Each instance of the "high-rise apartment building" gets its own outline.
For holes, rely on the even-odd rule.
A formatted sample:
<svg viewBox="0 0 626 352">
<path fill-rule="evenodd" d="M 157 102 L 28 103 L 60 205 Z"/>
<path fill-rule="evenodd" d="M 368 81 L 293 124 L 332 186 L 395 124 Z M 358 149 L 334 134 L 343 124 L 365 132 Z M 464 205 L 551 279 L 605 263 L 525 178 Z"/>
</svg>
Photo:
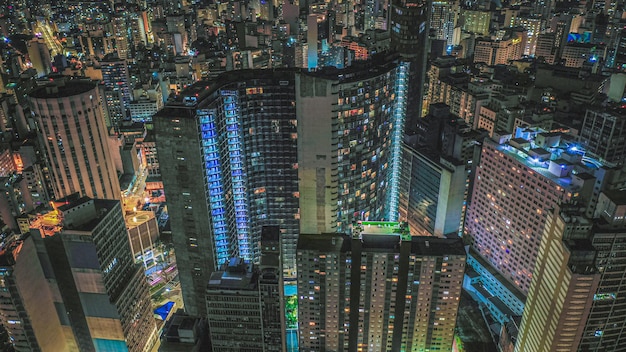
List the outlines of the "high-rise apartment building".
<svg viewBox="0 0 626 352">
<path fill-rule="evenodd" d="M 108 111 L 109 123 L 108 127 L 116 127 L 129 117 L 127 110 L 132 99 L 132 89 L 128 67 L 126 60 L 113 54 L 109 54 L 99 61 L 104 87 L 105 106 Z"/>
<path fill-rule="evenodd" d="M 0 307 L 0 321 L 7 333 L 16 352 L 36 352 L 41 351 L 35 335 L 32 329 L 32 324 L 28 315 L 23 309 L 24 303 L 17 285 L 15 268 L 16 260 L 21 250 L 23 242 L 13 235 L 2 233 L 10 236 L 5 238 L 0 257 L 0 298 L 3 304 Z"/>
<path fill-rule="evenodd" d="M 533 6 L 533 12 L 537 14 L 540 18 L 546 21 L 550 19 L 553 12 L 554 12 L 555 8 L 556 1 L 552 0 L 538 0 L 532 4 Z"/>
<path fill-rule="evenodd" d="M 579 346 L 592 303 L 600 280 L 600 275 L 594 264 L 595 253 L 587 235 L 592 225 L 591 221 L 574 213 L 564 212 L 560 214 L 560 207 L 548 214 L 545 231 L 543 232 L 536 265 L 514 351 L 576 351 Z"/>
<path fill-rule="evenodd" d="M 285 346 L 285 325 L 283 293 L 282 270 L 280 265 L 279 228 L 274 226 L 263 228 L 262 241 L 263 252 L 259 266 L 239 258 L 231 258 L 228 263 L 223 265 L 221 270 L 213 273 L 208 283 L 206 292 L 207 318 L 213 351 L 227 352 L 250 351 L 283 351 Z"/>
<path fill-rule="evenodd" d="M 284 268 L 287 275 L 295 275 L 295 247 L 299 231 L 329 232 L 341 229 L 358 219 L 394 219 L 397 215 L 400 164 L 402 127 L 404 123 L 405 67 L 392 60 L 381 64 L 367 64 L 347 70 L 309 74 L 288 70 L 265 71 L 259 70 L 228 73 L 213 82 L 201 82 L 184 91 L 176 101 L 168 104 L 154 119 L 160 166 L 169 206 L 180 277 L 186 307 L 193 315 L 204 310 L 202 301 L 209 273 L 232 257 L 255 261 L 259 258 L 259 237 L 263 226 L 280 226 Z"/>
<path fill-rule="evenodd" d="M 526 43 L 526 47 L 523 53 L 524 55 L 535 56 L 535 53 L 537 45 L 538 37 L 541 32 L 543 23 L 541 19 L 536 17 L 522 16 L 518 16 L 511 19 L 511 27 L 521 27 L 526 29 L 528 39 Z"/>
<path fill-rule="evenodd" d="M 450 0 L 448 1 L 445 0 L 441 1 L 435 1 L 432 3 L 432 7 L 430 19 L 430 28 L 435 31 L 435 38 L 441 40 L 445 40 L 448 46 L 454 45 L 454 30 L 457 23 L 458 12 L 459 10 L 458 2 L 454 0 Z"/>
<path fill-rule="evenodd" d="M 624 262 L 626 237 L 625 221 L 626 207 L 626 192 L 622 191 L 601 192 L 593 220 L 580 214 L 574 209 L 557 209 L 548 218 L 548 222 L 537 261 L 536 273 L 537 278 L 533 279 L 520 329 L 515 351 L 621 351 L 626 341 L 624 330 L 626 323 L 626 281 L 623 274 L 626 269 Z"/>
<path fill-rule="evenodd" d="M 298 244 L 298 281 L 299 347 L 301 351 L 396 351 L 451 350 L 465 262 L 465 253 L 461 239 L 411 236 L 405 223 L 376 222 L 363 222 L 355 226 L 351 236 L 340 234 L 301 235 Z"/>
<path fill-rule="evenodd" d="M 282 233 L 285 254 L 293 253 L 299 227 L 297 132 L 297 120 L 295 110 L 294 74 L 290 72 L 258 71 L 248 71 L 223 75 L 214 85 L 206 82 L 197 84 L 182 93 L 179 101 L 169 104 L 154 117 L 157 147 L 165 191 L 168 201 L 172 229 L 176 232 L 173 238 L 186 310 L 192 314 L 199 314 L 206 308 L 203 300 L 210 273 L 233 257 L 251 260 L 259 257 L 258 246 L 262 225 L 279 225 Z"/>
<path fill-rule="evenodd" d="M 480 38 L 476 40 L 474 51 L 474 62 L 479 63 L 485 63 L 488 65 L 505 65 L 509 63 L 509 61 L 520 59 L 524 52 L 526 45 L 526 36 L 525 32 L 515 31 L 508 31 L 504 36 L 496 38 Z"/>
<path fill-rule="evenodd" d="M 596 157 L 608 162 L 618 164 L 623 164 L 626 160 L 626 114 L 624 110 L 620 105 L 612 108 L 593 108 L 587 109 L 580 133 L 579 141 L 589 152 L 593 153 Z"/>
<path fill-rule="evenodd" d="M 77 192 L 85 196 L 112 199 L 119 199 L 121 195 L 117 174 L 110 150 L 107 143 L 107 132 L 104 119 L 104 106 L 96 82 L 80 79 L 68 79 L 64 77 L 56 77 L 50 83 L 33 90 L 28 96 L 38 125 L 49 171 L 52 178 L 53 193 L 56 198 L 62 198 Z"/>
<path fill-rule="evenodd" d="M 345 232 L 354 221 L 373 219 L 397 220 L 398 192 L 402 155 L 401 144 L 408 90 L 409 68 L 402 62 L 389 61 L 383 64 L 361 67 L 355 66 L 340 73 L 296 76 L 296 107 L 298 119 L 298 162 L 300 225 L 300 233 Z"/>
<path fill-rule="evenodd" d="M 551 65 L 555 63 L 558 57 L 559 53 L 558 54 L 559 47 L 555 43 L 555 39 L 556 37 L 554 33 L 542 33 L 537 36 L 537 43 L 535 49 L 535 57 L 541 60 L 545 60 L 545 62 Z"/>
<path fill-rule="evenodd" d="M 463 22 L 462 28 L 464 31 L 478 35 L 489 35 L 490 31 L 491 17 L 491 11 L 485 11 L 466 9 L 461 9 L 462 24 Z"/>
<path fill-rule="evenodd" d="M 112 34 L 113 34 L 115 41 L 115 51 L 118 56 L 121 60 L 126 60 L 130 55 L 130 51 L 131 43 L 129 43 L 129 39 L 128 32 L 129 34 L 127 19 L 126 15 L 121 13 L 117 13 L 111 17 Z"/>
<path fill-rule="evenodd" d="M 591 216 L 597 202 L 597 189 L 601 189 L 611 171 L 594 159 L 585 156 L 584 150 L 565 135 L 518 129 L 515 139 L 509 136 L 497 136 L 492 140 L 485 140 L 474 180 L 472 196 L 466 215 L 464 231 L 471 238 L 473 250 L 468 257 L 468 263 L 481 275 L 479 291 L 492 298 L 487 306 L 497 316 L 503 317 L 502 312 L 497 306 L 501 303 L 511 311 L 506 314 L 521 315 L 524 303 L 523 297 L 528 293 L 534 270 L 547 214 L 560 204 L 576 201 L 582 202 L 585 213 Z"/>
<path fill-rule="evenodd" d="M 6 277 L 2 284 L 7 288 L 11 304 L 2 306 L 4 316 L 9 311 L 17 311 L 19 315 L 2 322 L 11 330 L 11 325 L 24 324 L 25 335 L 19 338 L 24 342 L 28 342 L 32 351 L 96 351 L 109 350 L 139 352 L 149 351 L 158 336 L 152 312 L 148 286 L 142 269 L 134 263 L 130 250 L 120 203 L 114 200 L 96 200 L 84 197 L 76 200 L 63 200 L 56 209 L 33 220 L 31 224 L 30 235 L 25 235 L 14 243 L 12 250 L 13 260 L 4 264 L 2 271 Z"/>
</svg>

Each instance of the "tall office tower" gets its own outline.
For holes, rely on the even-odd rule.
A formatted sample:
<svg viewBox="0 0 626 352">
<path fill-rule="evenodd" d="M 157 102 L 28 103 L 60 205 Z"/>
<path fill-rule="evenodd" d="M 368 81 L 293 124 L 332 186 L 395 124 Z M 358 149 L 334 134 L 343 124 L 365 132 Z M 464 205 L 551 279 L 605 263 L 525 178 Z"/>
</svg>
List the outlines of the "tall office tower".
<svg viewBox="0 0 626 352">
<path fill-rule="evenodd" d="M 125 60 L 118 57 L 114 54 L 107 54 L 105 58 L 99 61 L 103 79 L 105 101 L 109 119 L 109 127 L 117 128 L 121 122 L 128 118 L 127 110 L 132 99 L 132 92 L 128 66 Z"/>
<path fill-rule="evenodd" d="M 377 222 L 364 222 L 354 227 L 351 237 L 341 234 L 300 235 L 298 247 L 298 281 L 299 347 L 301 351 L 394 351 L 451 350 L 458 306 L 465 265 L 465 252 L 461 239 L 446 239 L 431 237 L 410 236 L 408 227 L 403 223 Z"/>
<path fill-rule="evenodd" d="M 453 40 L 455 27 L 457 22 L 458 10 L 458 2 L 454 0 L 447 1 L 435 1 L 432 3 L 432 7 L 430 19 L 430 28 L 435 31 L 435 39 L 445 40 L 448 46 L 455 44 Z"/>
<path fill-rule="evenodd" d="M 14 263 L 3 272 L 12 274 L 4 284 L 8 284 L 12 304 L 23 313 L 17 320 L 24 325 L 34 351 L 96 351 L 107 350 L 143 352 L 151 348 L 157 337 L 157 332 L 152 313 L 148 286 L 141 268 L 135 265 L 130 250 L 120 202 L 112 200 L 95 200 L 84 197 L 79 199 L 62 201 L 62 205 L 51 212 L 34 219 L 31 225 L 30 235 L 25 235 L 14 251 Z M 30 338 L 31 334 L 35 337 L 38 348 Z"/>
<path fill-rule="evenodd" d="M 408 222 L 413 235 L 442 237 L 447 236 L 458 236 L 462 225 L 465 198 L 467 189 L 466 180 L 467 180 L 466 165 L 464 161 L 424 148 L 415 149 L 405 144 L 403 148 L 402 173 L 400 185 L 400 220 Z"/>
<path fill-rule="evenodd" d="M 214 83 L 201 82 L 182 92 L 177 101 L 170 103 L 154 117 L 156 140 L 165 192 L 168 199 L 173 238 L 186 312 L 195 315 L 203 315 L 205 310 L 204 297 L 209 275 L 230 258 L 237 257 L 252 260 L 259 257 L 259 243 L 262 225 L 280 225 L 286 259 L 293 264 L 299 223 L 297 132 L 297 120 L 294 106 L 295 102 L 294 76 L 292 71 L 258 71 L 235 71 L 225 74 Z"/>
<path fill-rule="evenodd" d="M 271 233 L 269 240 L 273 242 L 274 253 L 269 253 L 269 257 L 265 257 L 265 253 L 261 256 L 262 268 L 240 258 L 233 258 L 219 270 L 212 274 L 207 286 L 206 293 L 207 317 L 213 351 L 227 352 L 250 351 L 283 351 L 285 346 L 284 333 L 284 307 L 282 295 L 282 281 L 280 277 L 281 269 L 279 261 L 280 253 L 276 251 L 280 235 L 278 227 L 273 227 L 272 232 L 264 228 L 265 242 L 269 231 Z"/>
<path fill-rule="evenodd" d="M 611 171 L 595 160 L 585 155 L 584 150 L 567 139 L 565 135 L 518 129 L 517 138 L 509 139 L 510 135 L 487 140 L 483 144 L 480 162 L 476 171 L 471 199 L 467 212 L 464 231 L 471 239 L 472 248 L 468 257 L 468 264 L 480 275 L 479 282 L 468 288 L 475 288 L 474 293 L 501 323 L 507 321 L 509 315 L 522 315 L 524 300 L 530 286 L 548 211 L 562 204 L 580 200 L 587 215 L 591 216 L 597 202 L 597 190 L 602 188 Z M 508 308 L 502 310 L 497 307 L 503 305 Z"/>
<path fill-rule="evenodd" d="M 602 160 L 620 165 L 626 162 L 626 141 L 623 140 L 626 135 L 626 114 L 623 108 L 619 105 L 612 107 L 600 107 L 587 109 L 580 133 L 579 140 L 581 144 L 585 146 L 586 150 Z"/>
<path fill-rule="evenodd" d="M 406 109 L 405 130 L 412 130 L 416 128 L 417 122 L 422 115 L 422 101 L 424 93 L 424 82 L 426 73 L 428 46 L 429 23 L 431 6 L 429 2 L 424 0 L 392 0 L 390 8 L 391 48 L 400 54 L 404 62 L 409 66 L 408 89 L 406 96 Z"/>
<path fill-rule="evenodd" d="M 57 77 L 47 84 L 32 91 L 29 95 L 32 110 L 35 115 L 45 152 L 55 197 L 59 199 L 79 191 L 83 196 L 117 199 L 121 196 L 118 178 L 107 142 L 107 133 L 104 118 L 103 102 L 96 82 L 80 79 L 69 79 L 65 77 Z"/>
<path fill-rule="evenodd" d="M 226 73 L 214 83 L 203 82 L 190 87 L 154 117 L 159 161 L 174 231 L 179 233 L 174 239 L 186 308 L 193 314 L 204 311 L 200 304 L 209 273 L 233 256 L 255 261 L 260 255 L 258 246 L 262 225 L 280 225 L 285 273 L 295 276 L 295 249 L 298 233 L 304 230 L 317 232 L 338 230 L 358 219 L 394 219 L 397 215 L 398 194 L 403 118 L 404 66 L 392 61 L 379 64 L 370 63 L 347 70 L 305 74 L 290 70 L 276 71 L 257 70 Z"/>
</svg>

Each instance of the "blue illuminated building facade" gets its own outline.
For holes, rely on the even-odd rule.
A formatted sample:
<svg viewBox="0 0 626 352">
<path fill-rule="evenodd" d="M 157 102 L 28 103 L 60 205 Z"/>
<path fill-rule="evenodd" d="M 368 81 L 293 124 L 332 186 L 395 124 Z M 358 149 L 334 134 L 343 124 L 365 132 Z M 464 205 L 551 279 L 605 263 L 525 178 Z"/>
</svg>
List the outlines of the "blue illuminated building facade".
<svg viewBox="0 0 626 352">
<path fill-rule="evenodd" d="M 407 68 L 392 59 L 380 64 L 370 63 L 361 68 L 310 73 L 293 70 L 256 70 L 229 72 L 212 81 L 198 83 L 185 90 L 154 117 L 156 139 L 181 283 L 186 310 L 193 314 L 204 314 L 204 289 L 211 273 L 230 258 L 237 257 L 257 262 L 260 256 L 259 240 L 263 225 L 280 227 L 283 270 L 287 276 L 295 277 L 297 236 L 303 229 L 303 219 L 323 224 L 315 232 L 344 231 L 353 221 L 361 219 L 395 220 L 397 216 L 402 134 L 404 124 Z M 304 90 L 308 81 L 326 87 L 309 98 Z M 311 103 L 315 108 L 302 108 Z"/>
<path fill-rule="evenodd" d="M 216 82 L 201 82 L 188 89 L 155 116 L 157 147 L 160 153 L 165 191 L 168 199 L 173 238 L 186 309 L 194 314 L 204 312 L 204 290 L 210 273 L 233 256 L 256 261 L 259 257 L 259 243 L 262 226 L 279 225 L 283 241 L 287 244 L 296 240 L 299 224 L 298 215 L 297 144 L 294 86 L 294 72 L 260 71 L 240 71 L 221 76 Z"/>
</svg>

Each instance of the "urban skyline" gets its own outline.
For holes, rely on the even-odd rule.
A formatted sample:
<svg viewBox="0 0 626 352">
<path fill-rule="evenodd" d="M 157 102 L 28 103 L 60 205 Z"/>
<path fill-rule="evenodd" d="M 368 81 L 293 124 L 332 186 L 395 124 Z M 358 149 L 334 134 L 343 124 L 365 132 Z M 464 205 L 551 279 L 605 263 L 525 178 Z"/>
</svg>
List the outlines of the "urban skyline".
<svg viewBox="0 0 626 352">
<path fill-rule="evenodd" d="M 0 351 L 507 351 L 622 351 L 626 342 L 626 289 L 623 244 L 626 237 L 626 1 L 355 0 L 345 1 L 183 0 L 71 1 L 0 1 Z"/>
</svg>

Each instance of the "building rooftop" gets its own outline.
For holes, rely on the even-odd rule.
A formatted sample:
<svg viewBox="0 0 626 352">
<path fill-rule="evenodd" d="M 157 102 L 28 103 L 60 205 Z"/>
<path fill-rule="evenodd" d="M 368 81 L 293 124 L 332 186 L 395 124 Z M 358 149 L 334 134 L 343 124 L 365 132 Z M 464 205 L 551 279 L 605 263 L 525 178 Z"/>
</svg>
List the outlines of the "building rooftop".
<svg viewBox="0 0 626 352">
<path fill-rule="evenodd" d="M 299 73 L 303 75 L 333 80 L 345 83 L 372 78 L 387 72 L 396 64 L 397 55 L 381 53 L 364 62 L 356 62 L 352 66 L 342 69 L 338 69 L 334 67 L 327 67 L 315 72 L 311 72 L 298 68 L 256 69 L 227 71 L 219 75 L 216 79 L 199 81 L 184 89 L 179 95 L 170 98 L 165 107 L 155 114 L 154 118 L 164 117 L 169 118 L 173 116 L 195 118 L 195 109 L 208 97 L 216 91 L 228 84 L 251 80 L 273 80 L 282 85 L 290 85 L 294 84 L 296 74 Z"/>
<path fill-rule="evenodd" d="M 465 248 L 461 238 L 443 238 L 428 236 L 413 236 L 411 239 L 411 251 L 413 254 L 426 256 L 431 255 L 441 256 L 446 255 L 456 255 L 465 256 L 466 254 Z"/>
<path fill-rule="evenodd" d="M 408 240 L 410 237 L 410 230 L 408 224 L 403 222 L 370 221 L 364 221 L 358 223 L 353 226 L 353 236 L 363 235 L 367 234 L 376 235 L 397 235 L 402 236 L 402 240 Z"/>
<path fill-rule="evenodd" d="M 50 78 L 50 81 L 30 92 L 29 95 L 31 98 L 44 99 L 53 99 L 78 95 L 85 93 L 96 88 L 97 82 L 85 79 Z"/>
<path fill-rule="evenodd" d="M 224 270 L 217 271 L 212 273 L 207 286 L 207 290 L 256 290 L 258 283 L 258 272 L 254 269 L 254 265 L 239 258 L 233 258 L 221 268 Z"/>
<path fill-rule="evenodd" d="M 299 234 L 297 248 L 299 250 L 305 250 L 329 252 L 348 252 L 351 248 L 350 239 L 348 235 L 336 233 L 325 233 L 321 234 Z"/>
<path fill-rule="evenodd" d="M 125 217 L 126 226 L 130 229 L 140 225 L 150 220 L 155 218 L 153 211 L 132 211 L 134 212 L 127 213 Z"/>
<path fill-rule="evenodd" d="M 611 165 L 604 164 L 588 155 L 580 146 L 571 142 L 566 137 L 556 138 L 552 141 L 553 145 L 544 145 L 540 147 L 535 142 L 534 136 L 541 134 L 541 130 L 519 129 L 516 133 L 516 138 L 508 140 L 505 138 L 497 142 L 492 140 L 486 142 L 494 145 L 496 150 L 500 151 L 547 178 L 562 187 L 571 191 L 576 191 L 575 186 L 571 184 L 573 175 L 584 180 L 593 178 L 596 170 L 603 167 L 611 167 Z M 556 172 L 553 164 L 559 166 L 563 169 L 568 171 L 566 173 Z"/>
<path fill-rule="evenodd" d="M 120 204 L 118 200 L 112 200 L 92 199 L 88 197 L 84 197 L 70 200 L 72 196 L 65 201 L 53 203 L 53 209 L 47 213 L 39 215 L 31 221 L 30 228 L 38 229 L 42 236 L 52 236 L 60 232 L 64 229 L 68 230 L 89 232 L 95 228 L 111 209 Z"/>
<path fill-rule="evenodd" d="M 258 80 L 264 80 L 271 79 L 279 81 L 283 80 L 287 82 L 293 81 L 295 73 L 300 71 L 300 69 L 290 68 L 282 68 L 280 69 L 254 69 L 227 71 L 221 74 L 215 79 L 199 81 L 186 88 L 179 94 L 170 98 L 164 108 L 157 112 L 154 117 L 157 118 L 161 116 L 171 118 L 172 114 L 172 109 L 176 111 L 175 116 L 184 117 L 195 117 L 195 108 L 200 104 L 209 96 L 216 91 L 228 84 L 240 82 L 253 79 Z M 187 110 L 187 112 L 181 112 Z M 188 114 L 188 116 L 183 115 Z"/>
<path fill-rule="evenodd" d="M 389 233 L 364 233 L 358 237 L 350 239 L 347 235 L 341 234 L 319 234 L 315 235 L 305 234 L 301 234 L 298 241 L 298 250 L 310 250 L 324 252 L 348 252 L 352 250 L 352 241 L 360 241 L 363 251 L 369 252 L 374 251 L 378 251 L 399 252 L 402 241 L 410 242 L 411 246 L 411 253 L 421 256 L 431 256 L 458 255 L 465 256 L 466 252 L 462 240 L 459 238 L 452 239 L 427 236 L 414 236 L 402 237 L 396 233 L 391 232 Z"/>
</svg>

